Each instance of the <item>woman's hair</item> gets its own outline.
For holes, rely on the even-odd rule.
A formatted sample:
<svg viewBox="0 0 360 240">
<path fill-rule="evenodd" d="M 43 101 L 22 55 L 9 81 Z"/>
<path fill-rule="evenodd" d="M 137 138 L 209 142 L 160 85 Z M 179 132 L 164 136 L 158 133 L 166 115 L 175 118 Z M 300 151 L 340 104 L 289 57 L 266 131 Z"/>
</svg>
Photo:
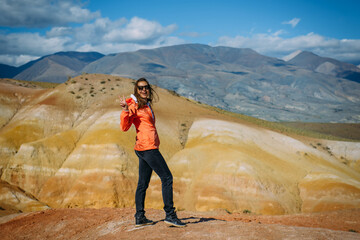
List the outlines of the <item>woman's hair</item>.
<svg viewBox="0 0 360 240">
<path fill-rule="evenodd" d="M 139 78 L 135 83 L 134 90 L 134 94 L 137 99 L 138 103 L 138 107 L 139 109 L 145 106 L 146 106 L 147 103 L 150 103 L 151 106 L 153 99 L 154 101 L 154 94 L 156 95 L 156 99 L 158 99 L 158 95 L 157 94 L 152 87 L 148 81 L 144 78 Z M 147 99 L 142 99 L 138 93 L 138 83 L 143 81 L 146 82 L 149 86 L 149 95 Z"/>
</svg>

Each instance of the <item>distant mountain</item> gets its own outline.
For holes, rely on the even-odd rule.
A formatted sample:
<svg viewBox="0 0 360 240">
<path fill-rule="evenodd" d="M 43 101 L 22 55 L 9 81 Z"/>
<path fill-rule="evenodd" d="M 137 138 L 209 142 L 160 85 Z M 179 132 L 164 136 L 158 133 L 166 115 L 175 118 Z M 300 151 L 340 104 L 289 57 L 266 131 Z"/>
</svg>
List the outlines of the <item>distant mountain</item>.
<svg viewBox="0 0 360 240">
<path fill-rule="evenodd" d="M 358 79 L 359 69 L 354 65 L 345 63 L 329 58 L 323 58 L 309 52 L 297 52 L 285 58 L 287 61 L 262 55 L 251 49 L 246 49 L 226 47 L 212 47 L 200 44 L 186 44 L 153 49 L 119 53 L 105 56 L 99 53 L 62 52 L 46 56 L 21 66 L 22 71 L 16 75 L 15 79 L 36 81 L 57 82 L 65 82 L 69 76 L 79 75 L 83 72 L 92 73 L 100 73 L 123 76 L 135 79 L 142 77 L 148 78 L 151 83 L 167 89 L 175 91 L 179 94 L 194 100 L 224 109 L 272 121 L 340 122 L 360 122 L 360 85 Z"/>
<path fill-rule="evenodd" d="M 20 73 L 13 77 L 16 79 L 21 80 L 37 81 L 52 82 L 56 82 L 60 83 L 66 81 L 68 76 L 75 76 L 80 74 L 82 69 L 88 64 L 103 57 L 105 55 L 95 52 L 59 52 L 54 54 L 45 56 L 39 59 L 30 62 L 20 67 L 23 69 Z"/>
<path fill-rule="evenodd" d="M 90 73 L 102 73 L 129 77 L 135 79 L 142 77 L 148 78 L 152 83 L 164 88 L 172 90 L 191 99 L 228 110 L 272 121 L 300 121 L 323 122 L 360 122 L 360 84 L 355 82 L 334 76 L 317 72 L 282 60 L 261 55 L 250 49 L 244 49 L 225 47 L 214 47 L 198 44 L 186 44 L 147 50 L 142 50 L 109 55 L 87 65 L 82 71 Z"/>
<path fill-rule="evenodd" d="M 298 66 L 303 67 L 307 69 L 322 73 L 332 75 L 341 78 L 346 78 L 346 79 L 360 83 L 360 69 L 356 66 L 352 64 L 346 63 L 330 58 L 321 57 L 311 52 L 304 51 L 300 52 L 294 52 L 298 53 L 287 62 Z"/>
<path fill-rule="evenodd" d="M 12 78 L 21 71 L 18 69 L 20 68 L 12 66 L 4 64 L 0 64 L 0 78 Z"/>
</svg>

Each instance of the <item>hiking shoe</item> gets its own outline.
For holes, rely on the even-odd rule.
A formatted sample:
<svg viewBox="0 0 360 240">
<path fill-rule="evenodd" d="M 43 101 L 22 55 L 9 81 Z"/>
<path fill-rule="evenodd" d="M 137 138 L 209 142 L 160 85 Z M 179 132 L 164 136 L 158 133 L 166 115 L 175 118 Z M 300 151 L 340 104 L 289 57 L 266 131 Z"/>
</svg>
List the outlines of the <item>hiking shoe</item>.
<svg viewBox="0 0 360 240">
<path fill-rule="evenodd" d="M 185 227 L 186 225 L 185 223 L 181 222 L 176 215 L 177 214 L 175 214 L 171 216 L 167 216 L 164 221 L 166 223 L 172 226 L 179 227 Z"/>
<path fill-rule="evenodd" d="M 138 227 L 147 225 L 151 225 L 155 223 L 154 222 L 148 219 L 144 216 L 140 216 L 142 217 L 135 217 L 135 226 Z"/>
</svg>

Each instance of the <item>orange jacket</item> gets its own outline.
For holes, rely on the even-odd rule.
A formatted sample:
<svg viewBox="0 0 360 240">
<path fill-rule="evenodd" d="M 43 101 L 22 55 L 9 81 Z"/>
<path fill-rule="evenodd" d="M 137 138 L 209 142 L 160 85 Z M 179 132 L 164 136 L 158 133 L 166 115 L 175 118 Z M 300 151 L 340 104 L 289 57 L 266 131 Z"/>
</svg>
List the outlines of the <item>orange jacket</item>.
<svg viewBox="0 0 360 240">
<path fill-rule="evenodd" d="M 133 94 L 132 98 L 126 99 L 128 106 L 128 111 L 122 110 L 120 117 L 120 127 L 122 131 L 126 131 L 130 128 L 133 123 L 135 127 L 137 135 L 136 138 L 136 143 L 134 149 L 138 151 L 142 151 L 154 149 L 159 149 L 160 142 L 155 125 L 155 116 L 150 106 L 149 105 L 139 109 L 136 98 Z"/>
</svg>

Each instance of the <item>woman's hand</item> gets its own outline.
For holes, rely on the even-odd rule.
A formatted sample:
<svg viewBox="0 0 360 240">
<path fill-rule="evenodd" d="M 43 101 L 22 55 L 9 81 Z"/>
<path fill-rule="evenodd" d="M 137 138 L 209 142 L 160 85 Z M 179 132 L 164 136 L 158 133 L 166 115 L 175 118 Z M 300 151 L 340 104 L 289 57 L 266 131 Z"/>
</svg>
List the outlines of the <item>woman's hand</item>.
<svg viewBox="0 0 360 240">
<path fill-rule="evenodd" d="M 123 109 L 124 110 L 128 110 L 128 106 L 126 102 L 126 100 L 124 96 L 122 96 L 122 99 L 119 95 L 120 103 L 120 104 Z"/>
</svg>

